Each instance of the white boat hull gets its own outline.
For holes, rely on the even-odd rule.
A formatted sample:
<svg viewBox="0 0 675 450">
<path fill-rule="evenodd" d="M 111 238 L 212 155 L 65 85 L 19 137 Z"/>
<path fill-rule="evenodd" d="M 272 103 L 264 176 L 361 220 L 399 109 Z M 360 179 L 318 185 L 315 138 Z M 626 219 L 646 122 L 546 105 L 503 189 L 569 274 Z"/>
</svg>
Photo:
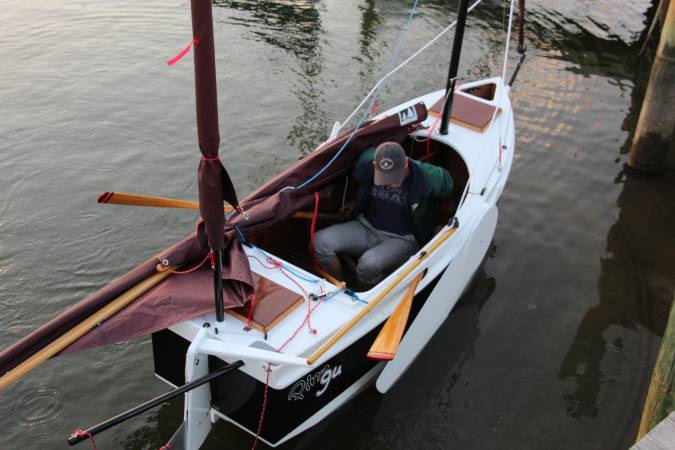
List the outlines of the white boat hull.
<svg viewBox="0 0 675 450">
<path fill-rule="evenodd" d="M 432 134 L 432 139 L 456 152 L 463 160 L 470 175 L 455 216 L 459 223 L 459 229 L 433 252 L 426 255 L 423 264 L 411 271 L 389 295 L 351 329 L 313 365 L 307 365 L 306 358 L 320 347 L 363 307 L 345 294 L 339 294 L 311 316 L 312 324 L 319 332 L 315 334 L 303 331 L 281 352 L 274 351 L 302 322 L 306 308 L 299 308 L 262 338 L 254 333 L 241 333 L 241 323 L 229 319 L 216 325 L 219 331 L 203 328 L 206 322 L 215 323 L 214 317 L 206 316 L 180 323 L 153 336 L 156 370 L 159 377 L 177 385 L 201 375 L 208 367 L 203 362 L 198 370 L 195 361 L 207 361 L 209 371 L 241 359 L 244 366 L 192 393 L 186 394 L 184 428 L 179 437 L 187 450 L 198 450 L 208 434 L 212 422 L 221 418 L 255 435 L 259 423 L 266 382 L 268 382 L 268 408 L 260 439 L 273 448 L 315 425 L 375 380 L 378 391 L 386 393 L 412 364 L 454 307 L 487 253 L 495 231 L 498 214 L 496 205 L 506 183 L 512 164 L 515 141 L 512 111 L 508 97 L 508 89 L 499 77 L 463 85 L 462 90 L 483 83 L 495 83 L 495 92 L 493 101 L 479 101 L 495 106 L 495 114 L 487 128 L 479 132 L 453 123 L 447 135 Z M 368 360 L 365 355 L 382 325 L 400 302 L 410 281 L 423 271 L 427 271 L 416 291 L 410 325 L 393 360 L 385 364 Z M 373 299 L 409 264 L 429 248 L 428 244 L 376 287 L 359 295 L 366 301 Z M 381 116 L 395 113 L 421 101 L 429 108 L 443 96 L 444 91 L 437 91 L 385 111 Z M 286 279 L 253 263 L 252 270 L 297 293 L 296 287 Z M 289 267 L 307 277 L 316 276 L 288 263 Z M 429 129 L 414 132 L 418 139 L 427 138 Z M 431 115 L 423 124 L 430 128 L 436 119 Z M 308 291 L 318 285 L 305 284 Z M 267 367 L 272 369 L 268 380 Z"/>
</svg>

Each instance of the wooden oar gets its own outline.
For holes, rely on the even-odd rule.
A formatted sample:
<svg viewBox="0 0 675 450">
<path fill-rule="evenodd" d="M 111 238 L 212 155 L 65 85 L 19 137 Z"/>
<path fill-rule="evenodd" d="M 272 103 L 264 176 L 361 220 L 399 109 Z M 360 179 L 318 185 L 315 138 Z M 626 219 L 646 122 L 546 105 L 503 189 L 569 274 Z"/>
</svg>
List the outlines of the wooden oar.
<svg viewBox="0 0 675 450">
<path fill-rule="evenodd" d="M 314 267 L 314 271 L 315 270 L 328 281 L 336 286 L 341 288 L 345 288 L 347 284 L 343 282 L 334 277 L 330 274 L 319 267 Z"/>
<path fill-rule="evenodd" d="M 453 224 L 429 245 L 429 249 L 420 251 L 414 261 L 408 264 L 402 272 L 378 295 L 364 307 L 346 324 L 334 335 L 307 359 L 307 364 L 312 365 L 357 323 L 376 306 L 384 299 L 420 264 L 443 243 L 458 229 L 458 223 L 456 219 L 453 219 Z"/>
<path fill-rule="evenodd" d="M 0 390 L 21 378 L 33 369 L 61 351 L 94 328 L 99 324 L 112 316 L 154 286 L 169 276 L 171 272 L 170 268 L 154 274 L 139 283 L 78 324 L 35 354 L 5 374 L 0 379 Z"/>
<path fill-rule="evenodd" d="M 119 192 L 105 192 L 98 197 L 98 203 L 152 207 L 161 207 L 191 209 L 199 209 L 199 203 L 195 201 L 176 199 Z M 296 218 L 311 220 L 314 213 L 307 211 L 297 211 L 293 217 Z M 337 220 L 342 217 L 337 214 L 318 213 L 318 217 L 324 219 Z M 224 212 L 230 212 L 233 208 L 229 205 L 224 205 Z"/>
<path fill-rule="evenodd" d="M 400 303 L 384 325 L 366 356 L 370 359 L 381 361 L 388 361 L 393 359 L 402 337 L 410 312 L 416 288 L 419 283 L 424 276 L 425 272 L 422 272 L 413 280 L 405 295 L 404 299 Z"/>
</svg>

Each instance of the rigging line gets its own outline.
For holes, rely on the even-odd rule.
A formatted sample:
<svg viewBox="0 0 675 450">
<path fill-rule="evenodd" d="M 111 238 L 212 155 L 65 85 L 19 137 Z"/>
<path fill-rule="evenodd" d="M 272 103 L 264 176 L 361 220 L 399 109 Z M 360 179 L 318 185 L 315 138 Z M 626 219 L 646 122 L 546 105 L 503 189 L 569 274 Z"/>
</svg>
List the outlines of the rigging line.
<svg viewBox="0 0 675 450">
<path fill-rule="evenodd" d="M 349 144 L 361 126 L 365 121 L 376 100 L 376 99 L 384 85 L 385 84 L 381 83 L 374 94 L 369 106 L 359 120 L 353 131 L 345 142 L 332 158 L 318 171 L 312 176 L 296 187 L 288 186 L 281 189 L 280 192 L 291 189 L 300 189 L 305 187 L 326 171 L 339 157 Z M 385 73 L 389 72 L 391 68 L 398 58 L 399 53 L 410 25 L 411 24 L 417 8 L 419 0 L 414 0 L 408 19 L 403 28 L 400 34 L 399 40 Z"/>
<path fill-rule="evenodd" d="M 515 0 L 511 0 L 509 13 L 509 17 L 507 35 L 504 58 L 504 62 L 501 79 L 501 85 L 498 90 L 499 92 L 497 104 L 486 129 L 488 131 L 495 121 L 498 112 L 502 109 L 504 101 L 504 96 L 507 86 L 505 83 L 505 76 L 508 60 L 509 46 L 511 35 L 512 23 Z M 505 121 L 502 116 L 497 132 L 500 139 L 504 136 L 504 123 Z M 488 182 L 499 162 L 498 160 L 493 166 L 487 179 Z M 483 148 L 488 137 L 484 135 L 482 139 L 483 143 L 480 148 Z M 513 113 L 512 110 L 508 120 L 512 120 Z M 499 151 L 501 152 L 501 141 L 500 143 Z M 484 151 L 482 155 L 486 155 Z"/>
<path fill-rule="evenodd" d="M 486 184 L 481 190 L 486 187 L 493 174 L 495 169 L 498 165 L 500 161 L 496 161 L 492 166 L 488 176 L 486 178 Z M 502 135 L 501 125 L 500 124 L 499 138 L 505 140 L 502 142 L 506 143 L 508 135 L 509 134 Z M 513 119 L 513 112 L 511 109 L 511 114 L 509 115 L 508 122 L 506 122 L 507 126 L 506 125 L 507 130 L 506 132 L 508 133 L 508 127 Z M 514 147 L 510 151 L 514 151 L 515 145 L 515 139 L 514 141 Z M 471 192 L 473 194 L 480 194 L 480 192 L 475 193 Z M 499 145 L 502 145 L 501 141 Z"/>
<path fill-rule="evenodd" d="M 343 128 L 344 125 L 351 120 L 361 107 L 365 104 L 368 99 L 384 82 L 388 78 L 392 75 L 397 72 L 429 47 L 455 26 L 457 22 L 456 20 L 440 32 L 433 38 L 396 67 L 387 73 L 384 77 L 380 79 L 354 110 L 341 124 L 337 129 L 336 133 Z M 484 0 L 477 0 L 467 9 L 467 13 L 470 12 Z"/>
<path fill-rule="evenodd" d="M 502 79 L 505 80 L 507 64 L 508 62 L 509 47 L 511 36 L 513 15 L 515 0 L 511 0 L 509 15 L 508 27 L 507 34 L 505 49 L 504 61 L 502 73 Z M 501 102 L 501 95 L 500 97 L 500 104 Z"/>
</svg>

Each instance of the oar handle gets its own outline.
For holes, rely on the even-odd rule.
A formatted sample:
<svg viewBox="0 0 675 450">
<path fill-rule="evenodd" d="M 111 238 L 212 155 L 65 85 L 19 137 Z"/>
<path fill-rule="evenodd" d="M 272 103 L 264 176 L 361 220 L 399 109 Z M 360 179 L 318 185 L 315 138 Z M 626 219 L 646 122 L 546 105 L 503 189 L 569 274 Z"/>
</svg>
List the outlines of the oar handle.
<svg viewBox="0 0 675 450">
<path fill-rule="evenodd" d="M 121 192 L 105 192 L 98 196 L 97 203 L 133 206 L 156 207 L 176 208 L 187 209 L 199 209 L 199 203 L 194 201 L 136 194 Z M 309 211 L 297 211 L 293 217 L 299 219 L 311 220 L 313 217 L 313 213 Z M 319 213 L 317 218 L 328 220 L 339 220 L 343 218 L 340 214 Z M 224 205 L 224 212 L 230 212 L 233 208 L 229 205 Z"/>
</svg>

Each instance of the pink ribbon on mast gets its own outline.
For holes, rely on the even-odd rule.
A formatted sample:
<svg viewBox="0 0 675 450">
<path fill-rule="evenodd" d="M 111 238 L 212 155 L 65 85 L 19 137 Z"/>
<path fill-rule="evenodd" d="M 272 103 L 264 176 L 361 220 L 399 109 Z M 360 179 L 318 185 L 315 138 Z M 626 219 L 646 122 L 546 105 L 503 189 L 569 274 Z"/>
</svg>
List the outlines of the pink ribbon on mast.
<svg viewBox="0 0 675 450">
<path fill-rule="evenodd" d="M 192 47 L 199 44 L 199 40 L 197 39 L 193 39 L 187 46 L 187 47 L 167 62 L 167 65 L 170 67 L 177 63 L 179 61 L 189 52 Z"/>
</svg>

